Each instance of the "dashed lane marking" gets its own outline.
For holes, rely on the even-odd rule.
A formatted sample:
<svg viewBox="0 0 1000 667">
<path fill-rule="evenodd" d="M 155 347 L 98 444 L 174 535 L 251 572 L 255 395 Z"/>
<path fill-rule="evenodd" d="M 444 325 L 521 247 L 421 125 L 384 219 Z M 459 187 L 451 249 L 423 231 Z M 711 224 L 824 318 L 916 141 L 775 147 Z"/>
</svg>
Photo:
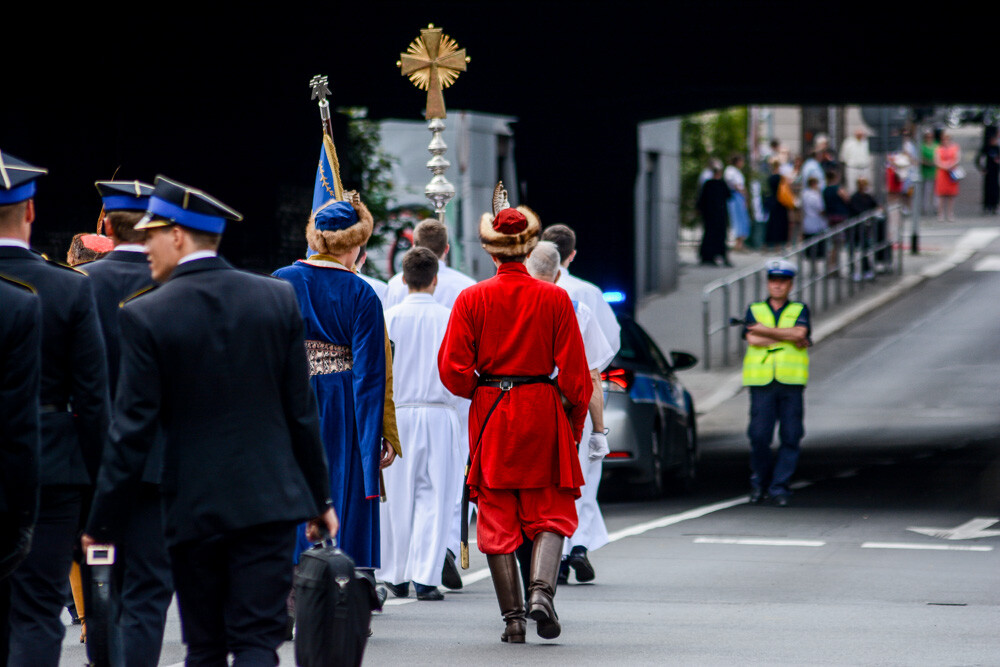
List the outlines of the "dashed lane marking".
<svg viewBox="0 0 1000 667">
<path fill-rule="evenodd" d="M 862 548 L 875 549 L 921 550 L 950 551 L 969 551 L 986 552 L 994 550 L 992 546 L 954 545 L 948 545 L 917 543 L 892 543 L 866 542 L 861 545 Z"/>
<path fill-rule="evenodd" d="M 757 538 L 727 538 L 699 537 L 694 540 L 694 544 L 725 544 L 759 546 L 798 547 L 822 547 L 826 545 L 825 541 L 811 540 L 779 539 Z"/>
<path fill-rule="evenodd" d="M 975 264 L 974 271 L 1000 271 L 1000 255 L 994 255 L 985 257 Z"/>
</svg>

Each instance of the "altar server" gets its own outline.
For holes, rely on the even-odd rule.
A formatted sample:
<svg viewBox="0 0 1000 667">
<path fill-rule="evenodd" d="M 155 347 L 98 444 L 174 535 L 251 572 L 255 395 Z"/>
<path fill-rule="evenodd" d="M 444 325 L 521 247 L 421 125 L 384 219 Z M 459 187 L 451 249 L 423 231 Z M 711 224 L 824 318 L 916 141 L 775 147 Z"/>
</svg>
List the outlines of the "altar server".
<svg viewBox="0 0 1000 667">
<path fill-rule="evenodd" d="M 403 279 L 410 293 L 401 303 L 387 311 L 386 318 L 390 338 L 394 344 L 393 370 L 397 388 L 396 397 L 397 418 L 401 439 L 407 443 L 407 456 L 385 472 L 386 484 L 392 492 L 382 507 L 382 568 L 379 575 L 399 598 L 407 596 L 409 582 L 413 582 L 418 600 L 439 600 L 444 598 L 438 587 L 442 582 L 442 567 L 455 497 L 459 493 L 464 460 L 460 460 L 460 415 L 468 412 L 468 401 L 454 396 L 441 383 L 436 362 L 439 349 L 447 328 L 450 311 L 433 299 L 438 273 L 438 259 L 428 248 L 412 248 L 403 259 Z"/>
</svg>

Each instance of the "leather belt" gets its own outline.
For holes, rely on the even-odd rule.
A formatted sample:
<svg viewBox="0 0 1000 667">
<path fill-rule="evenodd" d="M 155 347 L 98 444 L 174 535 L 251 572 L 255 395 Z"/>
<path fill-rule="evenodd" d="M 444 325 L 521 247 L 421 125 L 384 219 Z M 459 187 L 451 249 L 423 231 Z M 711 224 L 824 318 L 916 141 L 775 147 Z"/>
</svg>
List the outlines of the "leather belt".
<svg viewBox="0 0 1000 667">
<path fill-rule="evenodd" d="M 477 386 L 485 386 L 499 388 L 505 392 L 510 390 L 514 387 L 530 384 L 549 384 L 557 387 L 557 380 L 546 375 L 539 375 L 535 376 L 480 376 L 477 381 Z"/>
</svg>

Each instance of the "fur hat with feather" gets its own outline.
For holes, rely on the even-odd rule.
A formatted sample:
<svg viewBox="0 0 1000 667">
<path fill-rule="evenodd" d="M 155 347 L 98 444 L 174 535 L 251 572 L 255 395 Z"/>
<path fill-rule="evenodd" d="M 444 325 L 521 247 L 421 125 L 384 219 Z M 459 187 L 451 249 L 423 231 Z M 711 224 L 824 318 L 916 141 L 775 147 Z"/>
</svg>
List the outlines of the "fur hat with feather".
<svg viewBox="0 0 1000 667">
<path fill-rule="evenodd" d="M 507 198 L 507 192 L 499 181 L 494 191 L 493 204 L 493 214 L 486 213 L 481 217 L 479 231 L 482 246 L 490 255 L 504 257 L 516 257 L 526 255 L 538 244 L 541 228 L 540 221 L 536 213 L 526 206 L 511 208 Z"/>
</svg>

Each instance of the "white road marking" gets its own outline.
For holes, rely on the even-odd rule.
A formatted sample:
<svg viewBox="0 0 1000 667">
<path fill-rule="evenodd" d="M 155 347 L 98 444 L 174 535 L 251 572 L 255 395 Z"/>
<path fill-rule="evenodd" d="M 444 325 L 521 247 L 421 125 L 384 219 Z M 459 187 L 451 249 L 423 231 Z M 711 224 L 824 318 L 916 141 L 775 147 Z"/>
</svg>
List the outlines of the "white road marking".
<svg viewBox="0 0 1000 667">
<path fill-rule="evenodd" d="M 845 479 L 853 477 L 858 475 L 859 471 L 856 467 L 852 469 L 848 469 L 834 475 L 834 479 Z"/>
<path fill-rule="evenodd" d="M 875 549 L 927 550 L 964 551 L 973 551 L 986 552 L 994 550 L 992 546 L 980 546 L 950 545 L 919 543 L 890 543 L 866 542 L 861 545 L 862 548 Z"/>
<path fill-rule="evenodd" d="M 693 541 L 697 544 L 727 544 L 761 546 L 779 546 L 802 547 L 822 547 L 826 545 L 825 541 L 809 540 L 779 539 L 753 538 L 727 538 L 699 537 Z"/>
<path fill-rule="evenodd" d="M 994 255 L 983 258 L 973 267 L 975 271 L 1000 271 L 1000 255 Z"/>
<path fill-rule="evenodd" d="M 984 530 L 994 524 L 1000 522 L 1000 518 L 991 517 L 987 518 L 979 517 L 953 528 L 911 527 L 906 529 L 917 533 L 949 540 L 961 540 L 1000 536 L 1000 530 Z"/>
</svg>

